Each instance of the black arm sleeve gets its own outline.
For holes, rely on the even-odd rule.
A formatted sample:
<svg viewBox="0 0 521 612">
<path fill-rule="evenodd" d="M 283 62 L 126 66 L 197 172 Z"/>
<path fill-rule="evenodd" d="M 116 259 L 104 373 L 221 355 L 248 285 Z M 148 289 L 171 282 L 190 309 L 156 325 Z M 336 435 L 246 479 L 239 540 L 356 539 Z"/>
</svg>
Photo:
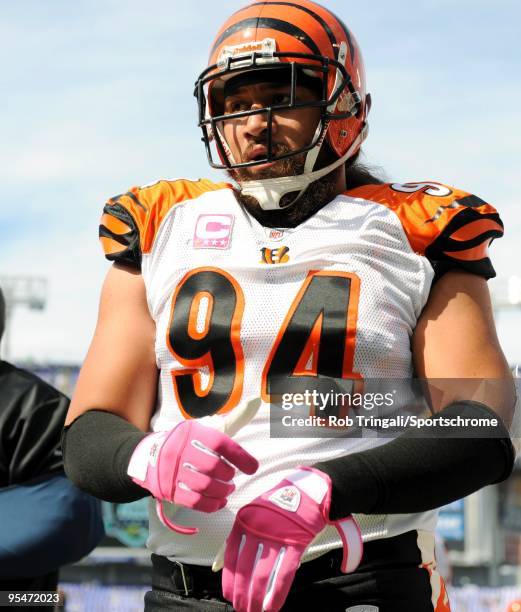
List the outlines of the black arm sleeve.
<svg viewBox="0 0 521 612">
<path fill-rule="evenodd" d="M 464 435 L 461 428 L 442 426 L 435 424 L 419 429 L 410 429 L 394 440 L 382 446 L 317 464 L 314 466 L 330 476 L 333 486 L 330 519 L 336 520 L 352 513 L 406 513 L 421 512 L 442 506 L 472 493 L 489 484 L 500 482 L 508 477 L 513 469 L 515 454 L 508 432 L 498 415 L 487 407 L 476 402 L 464 401 L 452 404 L 434 416 L 441 417 L 485 418 L 497 420 L 497 427 L 488 428 L 487 437 L 483 437 L 483 428 L 476 427 L 473 437 L 461 437 L 472 435 L 471 427 L 466 427 Z"/>
<path fill-rule="evenodd" d="M 144 497 L 149 494 L 145 489 L 134 483 L 127 474 L 127 470 L 131 455 L 139 442 L 147 435 L 124 419 L 112 413 L 99 410 L 89 410 L 81 415 L 70 425 L 64 428 L 62 436 L 62 445 L 65 471 L 70 480 L 80 489 L 100 499 L 115 503 L 131 502 Z"/>
</svg>

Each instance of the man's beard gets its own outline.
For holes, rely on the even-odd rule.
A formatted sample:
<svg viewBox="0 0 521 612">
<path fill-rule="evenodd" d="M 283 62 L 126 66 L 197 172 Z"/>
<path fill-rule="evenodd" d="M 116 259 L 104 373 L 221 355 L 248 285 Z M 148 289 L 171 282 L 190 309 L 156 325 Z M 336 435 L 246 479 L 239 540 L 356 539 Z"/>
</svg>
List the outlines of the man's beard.
<svg viewBox="0 0 521 612">
<path fill-rule="evenodd" d="M 295 227 L 301 223 L 333 199 L 338 192 L 337 183 L 339 168 L 311 183 L 295 204 L 290 204 L 298 196 L 298 191 L 285 194 L 280 201 L 281 210 L 263 210 L 256 199 L 252 196 L 243 195 L 239 190 L 237 196 L 238 200 L 246 209 L 262 225 L 268 227 Z M 304 169 L 306 153 L 303 153 L 277 161 L 272 167 L 255 172 L 248 167 L 231 170 L 229 174 L 239 185 L 243 182 L 288 176 L 296 176 L 302 174 Z M 290 151 L 286 146 L 278 145 L 275 154 L 280 155 Z"/>
</svg>

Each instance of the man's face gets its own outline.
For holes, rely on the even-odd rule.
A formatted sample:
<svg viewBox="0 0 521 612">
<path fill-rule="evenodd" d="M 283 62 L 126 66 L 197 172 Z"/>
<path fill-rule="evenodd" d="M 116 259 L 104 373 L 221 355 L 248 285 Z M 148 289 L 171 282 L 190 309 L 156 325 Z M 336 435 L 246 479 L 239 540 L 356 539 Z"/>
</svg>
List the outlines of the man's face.
<svg viewBox="0 0 521 612">
<path fill-rule="evenodd" d="M 248 162 L 261 158 L 266 158 L 268 154 L 268 113 L 259 113 L 247 117 L 231 119 L 222 123 L 221 130 L 236 163 Z M 320 108 L 308 108 L 274 111 L 272 122 L 272 152 L 276 156 L 300 149 L 310 144 L 315 134 L 321 115 Z M 258 109 L 274 105 L 289 104 L 291 89 L 290 84 L 259 82 L 240 86 L 236 88 L 230 87 L 224 98 L 224 113 L 228 114 Z M 253 180 L 300 174 L 303 169 L 305 153 L 287 159 L 234 170 L 232 175 L 239 181 Z M 303 102 L 317 100 L 317 94 L 307 87 L 296 85 L 296 101 Z"/>
</svg>

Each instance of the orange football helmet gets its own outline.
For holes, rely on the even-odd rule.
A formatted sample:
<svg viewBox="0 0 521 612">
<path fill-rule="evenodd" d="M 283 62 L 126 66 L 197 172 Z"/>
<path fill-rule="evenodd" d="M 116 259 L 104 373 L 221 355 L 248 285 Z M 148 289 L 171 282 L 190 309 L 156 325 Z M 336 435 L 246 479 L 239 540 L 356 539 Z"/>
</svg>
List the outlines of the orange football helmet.
<svg viewBox="0 0 521 612">
<path fill-rule="evenodd" d="M 266 0 L 254 2 L 234 13 L 219 30 L 211 48 L 208 67 L 202 72 L 196 83 L 195 93 L 199 107 L 199 120 L 210 166 L 221 169 L 230 169 L 261 164 L 307 152 L 304 174 L 288 182 L 288 177 L 249 182 L 257 192 L 251 194 L 258 198 L 261 183 L 271 194 L 263 208 L 278 208 L 278 201 L 283 193 L 296 190 L 302 193 L 309 183 L 330 172 L 357 152 L 367 132 L 366 120 L 370 105 L 369 97 L 366 93 L 364 63 L 356 40 L 343 22 L 327 9 L 309 0 L 287 1 Z M 225 114 L 218 101 L 227 80 L 238 75 L 261 70 L 264 78 L 266 71 L 278 70 L 277 82 L 283 73 L 291 84 L 290 102 L 258 109 Z M 301 148 L 278 156 L 274 155 L 271 145 L 272 117 L 274 112 L 317 105 L 321 110 L 321 120 L 311 141 Z M 265 158 L 240 163 L 236 163 L 219 128 L 220 122 L 263 112 L 267 118 L 267 154 Z M 297 99 L 295 87 L 312 81 L 318 84 L 321 91 L 316 100 L 302 102 Z M 318 171 L 312 171 L 324 140 L 338 158 L 336 162 Z"/>
</svg>

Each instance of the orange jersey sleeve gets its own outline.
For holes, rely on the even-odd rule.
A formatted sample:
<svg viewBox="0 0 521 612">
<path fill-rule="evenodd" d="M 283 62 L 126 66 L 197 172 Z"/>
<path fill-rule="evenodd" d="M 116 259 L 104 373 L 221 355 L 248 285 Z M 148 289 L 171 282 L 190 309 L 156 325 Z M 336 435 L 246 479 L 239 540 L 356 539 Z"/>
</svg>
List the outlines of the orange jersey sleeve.
<svg viewBox="0 0 521 612">
<path fill-rule="evenodd" d="M 410 244 L 414 251 L 429 259 L 438 277 L 450 269 L 459 268 L 481 276 L 487 279 L 495 276 L 495 272 L 488 255 L 488 247 L 492 240 L 503 235 L 503 224 L 495 208 L 478 197 L 462 190 L 431 181 L 400 184 L 396 183 L 362 186 L 346 192 L 347 196 L 361 198 L 384 205 L 395 213 L 400 221 Z"/>
<path fill-rule="evenodd" d="M 150 251 L 161 222 L 174 205 L 196 198 L 206 192 L 231 187 L 225 183 L 214 183 L 205 179 L 194 181 L 180 179 L 173 181 L 163 180 L 146 187 L 133 187 L 126 193 L 113 197 L 105 204 L 99 227 L 99 238 L 107 259 L 140 270 L 142 255 Z"/>
</svg>

